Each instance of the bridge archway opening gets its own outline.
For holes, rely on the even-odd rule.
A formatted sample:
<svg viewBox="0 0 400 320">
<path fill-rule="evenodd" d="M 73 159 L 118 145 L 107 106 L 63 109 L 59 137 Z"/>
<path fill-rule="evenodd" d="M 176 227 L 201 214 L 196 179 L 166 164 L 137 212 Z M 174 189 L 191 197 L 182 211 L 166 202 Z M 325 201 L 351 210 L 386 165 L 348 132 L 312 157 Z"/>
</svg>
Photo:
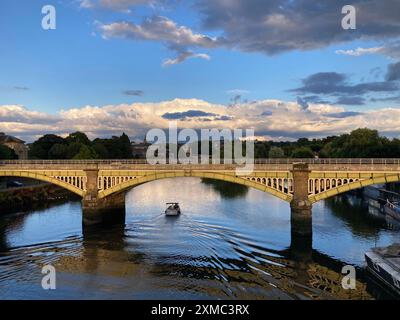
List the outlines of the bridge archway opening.
<svg viewBox="0 0 400 320">
<path fill-rule="evenodd" d="M 342 194 L 349 192 L 349 191 L 361 189 L 368 186 L 388 183 L 395 182 L 400 182 L 400 175 L 390 175 L 386 176 L 376 177 L 372 178 L 363 180 L 351 179 L 337 179 L 337 183 L 332 183 L 332 188 L 327 190 L 321 190 L 322 192 L 315 195 L 310 195 L 310 202 L 314 203 Z M 335 179 L 332 180 L 335 181 Z"/>
<path fill-rule="evenodd" d="M 125 181 L 113 187 L 103 190 L 99 192 L 99 198 L 101 199 L 116 193 L 126 192 L 135 187 L 149 182 L 166 179 L 175 178 L 203 178 L 218 181 L 222 181 L 244 186 L 264 192 L 276 197 L 287 202 L 291 201 L 292 197 L 289 193 L 287 194 L 284 192 L 289 190 L 285 185 L 282 178 L 281 189 L 277 190 L 272 188 L 273 187 L 263 183 L 263 178 L 253 178 L 248 179 L 234 176 L 215 173 L 201 173 L 197 172 L 189 175 L 187 174 L 174 173 L 174 175 L 159 173 L 150 174 Z M 279 186 L 278 178 L 276 179 L 275 186 Z M 264 178 L 264 182 L 268 182 L 267 178 Z"/>
<path fill-rule="evenodd" d="M 38 181 L 47 182 L 65 189 L 81 197 L 85 196 L 84 195 L 84 191 L 74 186 L 72 183 L 74 183 L 73 177 L 68 177 L 72 180 L 66 179 L 59 179 L 36 172 L 25 171 L 9 172 L 0 172 L 0 177 L 19 178 L 26 178 Z M 76 184 L 76 179 L 75 182 Z"/>
</svg>

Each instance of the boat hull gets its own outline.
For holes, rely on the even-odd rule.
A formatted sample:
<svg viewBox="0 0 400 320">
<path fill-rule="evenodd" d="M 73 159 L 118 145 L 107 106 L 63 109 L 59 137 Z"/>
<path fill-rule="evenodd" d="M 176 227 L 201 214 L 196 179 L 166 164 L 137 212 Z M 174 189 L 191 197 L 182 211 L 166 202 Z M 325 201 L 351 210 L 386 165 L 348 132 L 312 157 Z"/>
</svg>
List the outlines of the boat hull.
<svg viewBox="0 0 400 320">
<path fill-rule="evenodd" d="M 177 216 L 181 214 L 181 211 L 179 210 L 174 210 L 168 209 L 165 211 L 165 215 L 168 216 Z"/>
<path fill-rule="evenodd" d="M 400 296 L 400 257 L 388 258 L 377 250 L 373 250 L 365 253 L 365 257 L 367 265 L 367 270 L 370 272 L 385 285 L 390 288 Z"/>
<path fill-rule="evenodd" d="M 400 209 L 396 207 L 397 208 L 393 208 L 387 205 L 385 205 L 384 210 L 385 213 L 395 219 L 400 221 Z"/>
</svg>

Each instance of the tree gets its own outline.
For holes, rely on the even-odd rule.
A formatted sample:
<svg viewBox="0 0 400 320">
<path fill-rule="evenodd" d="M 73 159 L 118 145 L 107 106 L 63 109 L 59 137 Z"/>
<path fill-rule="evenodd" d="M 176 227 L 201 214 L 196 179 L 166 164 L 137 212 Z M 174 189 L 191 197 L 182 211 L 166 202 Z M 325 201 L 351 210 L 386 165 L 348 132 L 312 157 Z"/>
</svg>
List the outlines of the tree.
<svg viewBox="0 0 400 320">
<path fill-rule="evenodd" d="M 119 140 L 119 144 L 121 155 L 121 159 L 129 159 L 133 157 L 132 155 L 132 151 L 131 144 L 129 137 L 124 133 L 120 136 Z"/>
<path fill-rule="evenodd" d="M 274 146 L 272 147 L 271 148 L 269 152 L 269 158 L 282 158 L 284 157 L 284 153 L 283 149 L 279 147 Z"/>
<path fill-rule="evenodd" d="M 16 159 L 18 158 L 15 152 L 10 148 L 4 145 L 0 145 L 0 159 L 5 160 L 11 160 Z"/>
<path fill-rule="evenodd" d="M 73 159 L 80 151 L 82 146 L 86 146 L 85 145 L 77 142 L 73 142 L 69 144 L 67 148 L 67 159 Z"/>
<path fill-rule="evenodd" d="M 65 140 L 63 138 L 53 134 L 47 134 L 40 138 L 36 141 L 30 146 L 29 155 L 30 158 L 39 159 L 49 159 L 49 155 L 48 154 L 49 150 L 53 147 L 54 144 L 65 144 Z"/>
<path fill-rule="evenodd" d="M 291 155 L 292 158 L 304 159 L 307 158 L 314 158 L 314 154 L 312 150 L 308 147 L 301 147 L 294 149 Z"/>
<path fill-rule="evenodd" d="M 69 134 L 69 136 L 65 139 L 68 144 L 73 143 L 79 143 L 90 146 L 91 142 L 85 133 L 79 132 L 80 131 Z"/>
<path fill-rule="evenodd" d="M 94 143 L 93 144 L 93 148 L 97 154 L 100 159 L 110 159 L 109 153 L 107 149 L 100 141 L 96 139 Z"/>
<path fill-rule="evenodd" d="M 380 137 L 378 131 L 365 128 L 353 130 L 350 134 L 344 134 L 334 138 L 323 147 L 320 154 L 321 157 L 344 158 L 373 158 L 377 157 L 379 158 L 387 156 L 389 154 L 388 149 L 389 140 L 384 137 Z"/>
<path fill-rule="evenodd" d="M 68 157 L 68 146 L 64 144 L 54 144 L 50 149 L 48 153 L 48 158 L 51 159 L 67 159 Z"/>
<path fill-rule="evenodd" d="M 98 157 L 96 153 L 93 149 L 93 148 L 82 144 L 79 151 L 73 158 L 74 159 L 94 159 L 98 158 Z"/>
</svg>

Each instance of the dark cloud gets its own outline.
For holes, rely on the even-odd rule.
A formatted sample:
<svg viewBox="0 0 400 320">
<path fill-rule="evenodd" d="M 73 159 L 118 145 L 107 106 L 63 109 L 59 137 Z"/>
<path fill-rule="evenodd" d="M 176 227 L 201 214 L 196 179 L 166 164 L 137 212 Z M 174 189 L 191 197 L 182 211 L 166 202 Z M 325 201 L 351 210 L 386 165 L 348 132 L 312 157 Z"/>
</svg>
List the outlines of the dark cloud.
<svg viewBox="0 0 400 320">
<path fill-rule="evenodd" d="M 142 96 L 144 95 L 144 91 L 140 90 L 127 90 L 123 91 L 124 96 L 125 95 L 132 96 Z"/>
<path fill-rule="evenodd" d="M 261 115 L 262 116 L 272 116 L 273 115 L 272 111 L 267 110 L 267 111 L 262 112 Z"/>
<path fill-rule="evenodd" d="M 380 99 L 386 99 L 388 94 L 400 91 L 400 82 L 395 81 L 400 79 L 400 63 L 396 63 L 388 66 L 384 81 L 365 82 L 354 84 L 349 82 L 349 77 L 344 74 L 333 72 L 322 72 L 313 74 L 302 80 L 302 86 L 288 91 L 301 95 L 297 100 L 298 104 L 306 111 L 308 108 L 308 103 L 323 103 L 345 105 L 365 105 L 366 97 L 371 93 L 379 96 L 374 98 L 376 102 Z M 371 73 L 377 72 L 376 67 Z M 386 101 L 393 101 L 391 99 Z M 371 99 L 369 101 L 375 101 Z"/>
<path fill-rule="evenodd" d="M 365 103 L 365 98 L 361 97 L 343 96 L 344 97 L 340 97 L 336 100 L 335 104 L 346 105 L 364 105 Z"/>
<path fill-rule="evenodd" d="M 309 105 L 306 100 L 301 98 L 302 97 L 297 97 L 297 104 L 301 106 L 302 110 L 304 111 L 308 110 L 309 106 Z"/>
<path fill-rule="evenodd" d="M 389 81 L 395 81 L 400 80 L 400 62 L 396 62 L 398 63 L 390 64 L 388 67 L 388 71 L 386 75 L 386 80 Z M 400 17 L 400 14 L 399 15 Z"/>
<path fill-rule="evenodd" d="M 400 95 L 395 95 L 397 96 L 391 96 L 380 98 L 371 98 L 370 101 L 373 102 L 400 102 Z"/>
<path fill-rule="evenodd" d="M 200 110 L 187 110 L 189 111 L 182 112 L 166 113 L 162 115 L 162 118 L 170 120 L 175 120 L 189 118 L 202 117 L 213 116 L 217 116 L 216 114 L 202 111 Z"/>
<path fill-rule="evenodd" d="M 332 44 L 367 38 L 372 39 L 385 39 L 398 37 L 400 33 L 400 0 L 354 0 L 350 2 L 346 0 L 327 1 L 303 0 L 292 1 L 288 0 L 256 0 L 230 1 L 198 0 L 197 5 L 203 17 L 203 26 L 208 29 L 215 30 L 222 30 L 227 43 L 232 47 L 245 51 L 262 52 L 270 55 L 292 50 L 309 50 L 328 46 Z M 357 29 L 349 31 L 341 29 L 342 7 L 349 4 L 354 5 L 357 9 Z"/>
<path fill-rule="evenodd" d="M 225 116 L 220 116 L 215 118 L 214 120 L 221 121 L 229 121 L 233 119 L 233 117 L 229 116 L 227 116 L 223 115 Z"/>
<path fill-rule="evenodd" d="M 242 97 L 241 95 L 236 95 L 232 100 L 234 104 L 236 104 L 240 102 Z"/>
<path fill-rule="evenodd" d="M 332 102 L 327 100 L 321 99 L 321 97 L 317 95 L 313 95 L 309 96 L 305 96 L 301 97 L 302 100 L 308 103 L 321 104 L 332 104 Z"/>
<path fill-rule="evenodd" d="M 305 94 L 341 95 L 345 94 L 354 95 L 360 95 L 371 92 L 390 92 L 399 90 L 399 85 L 388 81 L 376 82 L 370 82 L 353 85 L 347 82 L 347 77 L 345 74 L 341 74 L 334 72 L 323 72 L 314 74 L 302 80 L 303 86 L 289 91 Z"/>
<path fill-rule="evenodd" d="M 339 118 L 339 119 L 343 118 L 352 117 L 364 114 L 360 112 L 344 111 L 346 112 L 330 113 L 324 115 L 330 117 L 335 118 Z"/>
<path fill-rule="evenodd" d="M 179 25 L 174 21 L 163 16 L 159 16 L 158 7 L 174 8 L 183 1 L 177 0 L 80 0 L 82 7 L 89 8 L 101 7 L 112 9 L 125 10 L 139 6 L 149 7 L 152 12 L 139 25 L 127 20 L 98 26 L 105 39 L 119 37 L 135 40 L 158 41 L 176 53 L 176 57 L 165 60 L 165 65 L 177 64 L 191 58 L 211 59 L 207 53 L 196 53 L 194 49 L 199 48 L 208 49 L 223 48 L 248 52 L 259 52 L 270 55 L 291 51 L 313 50 L 326 47 L 330 45 L 358 40 L 370 40 L 385 41 L 383 46 L 370 49 L 350 50 L 348 54 L 357 55 L 369 53 L 381 53 L 393 58 L 400 57 L 400 21 L 399 17 L 400 7 L 400 0 L 351 0 L 320 1 L 310 0 L 228 0 L 224 1 L 206 0 L 193 0 L 194 5 L 191 5 L 199 16 L 201 32 L 196 32 L 184 25 Z M 357 12 L 357 30 L 344 30 L 341 26 L 343 5 L 355 5 Z M 211 30 L 215 37 L 202 34 Z"/>
<path fill-rule="evenodd" d="M 24 86 L 14 86 L 13 89 L 22 91 L 26 91 L 30 89 L 29 88 Z"/>
</svg>

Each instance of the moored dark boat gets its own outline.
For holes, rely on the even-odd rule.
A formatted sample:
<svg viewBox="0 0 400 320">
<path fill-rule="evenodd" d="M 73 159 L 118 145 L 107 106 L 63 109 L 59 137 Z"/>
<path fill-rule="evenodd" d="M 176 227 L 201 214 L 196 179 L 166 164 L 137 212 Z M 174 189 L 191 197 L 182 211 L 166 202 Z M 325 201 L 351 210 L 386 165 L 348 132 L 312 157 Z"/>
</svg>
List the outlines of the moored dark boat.
<svg viewBox="0 0 400 320">
<path fill-rule="evenodd" d="M 400 296 L 400 244 L 394 244 L 388 247 L 380 248 L 375 248 L 365 253 L 365 257 L 367 265 L 367 269 L 378 279 L 387 286 L 389 287 Z"/>
<path fill-rule="evenodd" d="M 400 202 L 396 201 L 391 201 L 387 200 L 387 202 L 384 207 L 384 213 L 388 215 L 395 219 L 400 221 Z"/>
</svg>

